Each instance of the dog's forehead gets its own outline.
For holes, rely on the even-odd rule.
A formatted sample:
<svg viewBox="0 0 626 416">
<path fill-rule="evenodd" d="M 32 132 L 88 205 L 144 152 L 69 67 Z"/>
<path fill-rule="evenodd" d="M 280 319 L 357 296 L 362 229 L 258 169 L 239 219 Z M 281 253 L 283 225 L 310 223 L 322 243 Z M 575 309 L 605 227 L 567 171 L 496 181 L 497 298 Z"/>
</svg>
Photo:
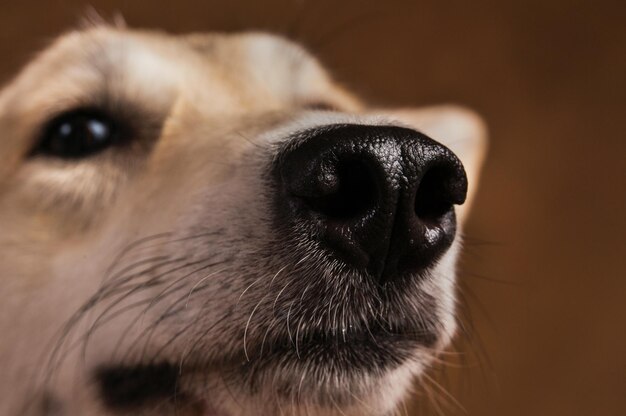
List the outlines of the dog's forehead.
<svg viewBox="0 0 626 416">
<path fill-rule="evenodd" d="M 105 27 L 67 33 L 59 39 L 26 68 L 10 88 L 15 93 L 6 90 L 3 102 L 8 101 L 6 95 L 14 98 L 27 92 L 31 105 L 40 111 L 74 101 L 80 102 L 84 95 L 93 95 L 106 89 L 108 94 L 141 94 L 144 102 L 157 103 L 171 100 L 173 95 L 178 96 L 189 94 L 196 100 L 206 97 L 206 105 L 213 103 L 222 110 L 232 107 L 240 108 L 262 103 L 264 107 L 315 101 L 336 100 L 341 105 L 352 105 L 353 99 L 333 83 L 318 61 L 301 47 L 278 36 L 262 33 L 171 35 L 158 32 L 138 31 Z"/>
<path fill-rule="evenodd" d="M 197 51 L 204 54 L 210 65 L 218 69 L 225 80 L 239 92 L 251 94 L 253 99 L 261 98 L 260 102 L 265 108 L 274 103 L 286 104 L 290 106 L 324 102 L 349 111 L 358 111 L 361 105 L 358 99 L 335 82 L 317 59 L 301 46 L 280 36 L 261 32 L 246 32 L 235 34 L 195 34 L 178 37 L 176 41 L 181 41 Z"/>
</svg>

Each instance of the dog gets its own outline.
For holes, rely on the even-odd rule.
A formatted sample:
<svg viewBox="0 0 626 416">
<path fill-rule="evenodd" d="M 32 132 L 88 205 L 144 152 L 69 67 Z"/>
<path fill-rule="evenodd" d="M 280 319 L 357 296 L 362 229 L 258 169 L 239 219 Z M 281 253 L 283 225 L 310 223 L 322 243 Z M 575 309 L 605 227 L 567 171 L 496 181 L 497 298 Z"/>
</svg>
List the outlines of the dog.
<svg viewBox="0 0 626 416">
<path fill-rule="evenodd" d="M 393 415 L 416 379 L 428 369 L 454 336 L 456 261 L 461 248 L 461 231 L 475 190 L 486 147 L 486 128 L 478 115 L 454 104 L 424 108 L 380 109 L 368 106 L 334 80 L 305 49 L 279 36 L 263 33 L 173 35 L 103 24 L 66 32 L 28 64 L 0 93 L 0 280 L 0 415 L 202 415 L 206 416 L 291 415 Z"/>
</svg>

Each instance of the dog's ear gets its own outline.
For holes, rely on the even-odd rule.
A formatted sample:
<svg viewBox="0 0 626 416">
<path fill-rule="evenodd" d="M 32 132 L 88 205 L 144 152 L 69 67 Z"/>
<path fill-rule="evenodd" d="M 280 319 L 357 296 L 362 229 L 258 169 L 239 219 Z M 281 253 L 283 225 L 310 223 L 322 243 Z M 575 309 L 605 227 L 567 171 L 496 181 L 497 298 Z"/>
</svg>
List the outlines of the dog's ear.
<svg viewBox="0 0 626 416">
<path fill-rule="evenodd" d="M 386 110 L 376 112 L 391 121 L 399 122 L 420 131 L 451 149 L 463 163 L 467 174 L 469 185 L 467 199 L 464 205 L 456 210 L 459 222 L 463 222 L 468 212 L 479 181 L 480 172 L 487 148 L 487 130 L 485 124 L 480 116 L 470 110 L 456 106 L 436 106 L 426 108 Z"/>
</svg>

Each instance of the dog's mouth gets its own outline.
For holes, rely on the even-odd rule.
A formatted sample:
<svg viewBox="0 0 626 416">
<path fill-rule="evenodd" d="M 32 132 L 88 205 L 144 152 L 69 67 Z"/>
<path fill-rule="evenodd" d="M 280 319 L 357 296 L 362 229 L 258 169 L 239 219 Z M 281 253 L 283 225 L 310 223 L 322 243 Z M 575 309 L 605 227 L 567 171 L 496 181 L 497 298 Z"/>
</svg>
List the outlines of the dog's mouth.
<svg viewBox="0 0 626 416">
<path fill-rule="evenodd" d="M 210 387 L 202 384 L 206 382 L 206 374 L 217 370 L 224 377 L 234 381 L 239 385 L 247 386 L 247 393 L 258 392 L 272 378 L 273 394 L 292 398 L 296 388 L 299 394 L 306 394 L 323 406 L 326 399 L 323 392 L 310 392 L 294 381 L 301 379 L 303 371 L 316 370 L 329 379 L 361 380 L 364 375 L 377 376 L 402 365 L 411 359 L 419 347 L 431 347 L 438 338 L 435 330 L 424 325 L 417 327 L 413 325 L 386 327 L 378 324 L 364 330 L 352 328 L 347 328 L 337 331 L 316 331 L 306 334 L 291 334 L 266 340 L 255 348 L 256 354 L 237 353 L 226 361 L 226 365 L 187 362 L 184 366 L 174 360 L 148 364 L 102 366 L 95 371 L 95 378 L 103 403 L 111 410 L 124 412 L 141 409 L 183 409 L 190 414 L 207 415 L 222 415 L 210 406 Z M 330 406 L 338 404 L 341 396 L 328 397 Z M 335 385 L 331 394 L 339 392 Z"/>
<path fill-rule="evenodd" d="M 263 370 L 278 364 L 292 361 L 308 365 L 312 363 L 321 367 L 326 363 L 332 362 L 333 366 L 345 372 L 360 373 L 389 368 L 403 363 L 418 346 L 431 347 L 438 338 L 435 329 L 425 324 L 417 325 L 398 325 L 386 327 L 380 324 L 373 324 L 362 328 L 345 327 L 337 330 L 327 331 L 313 331 L 307 334 L 287 334 L 265 342 L 260 346 L 258 355 L 249 357 L 243 367 L 247 369 Z"/>
</svg>

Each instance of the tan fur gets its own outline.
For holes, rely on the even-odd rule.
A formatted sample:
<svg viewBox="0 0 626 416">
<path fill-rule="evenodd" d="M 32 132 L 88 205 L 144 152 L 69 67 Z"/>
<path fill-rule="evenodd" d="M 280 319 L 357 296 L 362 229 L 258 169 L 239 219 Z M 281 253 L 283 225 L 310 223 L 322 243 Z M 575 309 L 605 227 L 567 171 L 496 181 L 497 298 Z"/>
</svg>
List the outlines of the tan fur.
<svg viewBox="0 0 626 416">
<path fill-rule="evenodd" d="M 72 348 L 106 306 L 90 311 L 72 328 L 67 342 L 59 344 L 59 332 L 77 310 L 106 283 L 107 269 L 136 240 L 161 233 L 173 234 L 126 254 L 131 258 L 170 256 L 207 250 L 223 263 L 196 275 L 179 293 L 190 293 L 187 305 L 175 321 L 157 329 L 144 350 L 157 352 L 183 323 L 196 320 L 202 330 L 217 322 L 215 328 L 202 339 L 214 369 L 201 377 L 204 382 L 187 381 L 203 402 L 185 409 L 192 413 L 240 415 L 280 414 L 381 414 L 394 410 L 414 378 L 422 372 L 437 351 L 417 351 L 414 361 L 377 379 L 366 375 L 350 384 L 357 397 L 353 403 L 336 407 L 319 406 L 305 396 L 315 389 L 313 381 L 296 404 L 274 396 L 271 389 L 252 394 L 222 381 L 221 352 L 242 349 L 242 330 L 250 341 L 263 336 L 255 331 L 256 320 L 267 319 L 261 302 L 269 289 L 251 279 L 258 264 L 249 264 L 260 243 L 269 238 L 263 197 L 260 193 L 258 147 L 265 148 L 301 128 L 348 120 L 364 124 L 401 124 L 415 126 L 448 146 L 461 158 L 468 173 L 471 195 L 475 189 L 484 152 L 485 130 L 479 118 L 469 111 L 452 106 L 392 111 L 370 109 L 333 81 L 316 60 L 298 46 L 277 37 L 260 33 L 175 36 L 101 26 L 63 35 L 19 74 L 0 94 L 0 415 L 20 414 L 25 407 L 34 414 L 57 411 L 73 415 L 106 415 L 96 396 L 89 374 L 94 367 L 133 352 L 132 335 L 139 336 L 167 307 L 159 303 L 139 317 L 141 311 L 132 309 L 93 331 L 83 358 L 81 348 Z M 71 108 L 96 106 L 133 115 L 141 125 L 141 140 L 123 153 L 105 152 L 89 159 L 69 162 L 28 156 L 48 119 Z M 441 299 L 442 338 L 437 348 L 444 348 L 454 331 L 454 261 L 459 248 L 456 243 L 438 267 L 439 281 L 423 288 Z M 208 305 L 192 296 L 193 287 L 212 274 L 233 285 L 226 294 L 217 286 L 208 293 L 216 300 Z M 183 363 L 191 335 L 173 343 L 163 354 Z M 133 293 L 122 304 L 146 299 L 165 289 L 162 285 L 153 292 Z M 279 261 L 268 260 L 266 274 L 281 281 Z M 309 110 L 307 105 L 322 102 L 338 109 L 334 112 Z M 218 228 L 222 234 L 211 241 L 192 237 Z M 467 203 L 456 212 L 462 222 L 466 219 Z M 154 409 L 154 414 L 169 413 L 171 409 Z M 55 346 L 60 346 L 60 353 L 51 359 Z M 119 270 L 133 262 L 120 262 Z M 138 323 L 125 333 L 130 322 Z"/>
</svg>

